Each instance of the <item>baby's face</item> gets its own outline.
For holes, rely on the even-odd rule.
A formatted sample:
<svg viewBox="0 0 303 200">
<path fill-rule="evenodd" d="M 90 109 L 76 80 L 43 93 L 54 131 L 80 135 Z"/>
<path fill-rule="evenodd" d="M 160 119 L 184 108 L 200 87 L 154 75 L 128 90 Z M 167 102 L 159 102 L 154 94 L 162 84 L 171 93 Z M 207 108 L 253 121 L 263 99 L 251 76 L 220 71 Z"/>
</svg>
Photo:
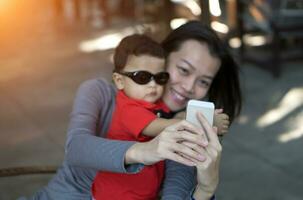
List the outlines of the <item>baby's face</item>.
<svg viewBox="0 0 303 200">
<path fill-rule="evenodd" d="M 164 86 L 157 83 L 152 78 L 149 82 L 145 84 L 141 84 L 137 83 L 129 77 L 125 75 L 121 75 L 121 81 L 123 84 L 123 90 L 127 96 L 134 99 L 138 99 L 146 101 L 152 103 L 156 102 L 163 94 Z M 165 60 L 160 58 L 154 57 L 149 55 L 145 55 L 135 56 L 133 55 L 128 57 L 128 60 L 123 72 L 127 72 L 146 71 L 154 75 L 161 72 L 165 72 Z"/>
</svg>

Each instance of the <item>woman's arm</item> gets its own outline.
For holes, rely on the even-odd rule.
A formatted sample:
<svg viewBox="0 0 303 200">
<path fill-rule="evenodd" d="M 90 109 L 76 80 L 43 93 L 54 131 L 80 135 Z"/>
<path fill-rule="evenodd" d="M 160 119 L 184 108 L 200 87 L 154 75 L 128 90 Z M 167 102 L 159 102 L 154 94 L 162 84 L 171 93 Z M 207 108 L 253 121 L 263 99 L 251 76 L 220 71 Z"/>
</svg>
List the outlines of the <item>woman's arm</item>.
<svg viewBox="0 0 303 200">
<path fill-rule="evenodd" d="M 217 132 L 217 128 L 211 127 L 201 113 L 199 113 L 198 118 L 205 131 L 208 136 L 209 140 L 209 145 L 202 150 L 203 154 L 206 156 L 206 160 L 202 162 L 197 162 L 196 167 L 197 165 L 197 181 L 198 183 L 196 187 L 195 191 L 193 195 L 195 199 L 200 200 L 210 200 L 213 195 L 216 189 L 219 182 L 219 170 L 222 148 L 222 147 L 218 139 Z"/>
<path fill-rule="evenodd" d="M 186 200 L 190 200 L 192 195 L 197 200 L 210 200 L 212 197 L 215 191 L 219 181 L 219 166 L 222 148 L 218 140 L 217 133 L 216 134 L 217 129 L 213 129 L 202 116 L 197 116 L 204 129 L 205 134 L 209 137 L 209 144 L 203 148 L 199 150 L 206 158 L 204 161 L 194 161 L 196 167 L 190 167 L 171 161 L 166 161 L 167 165 L 165 181 L 163 187 L 163 192 L 162 199 L 165 200 L 181 199 Z M 185 142 L 182 142 L 190 147 L 194 147 L 197 144 Z M 190 193 L 193 191 L 193 194 Z"/>
<path fill-rule="evenodd" d="M 110 123 L 115 101 L 115 91 L 113 87 L 104 80 L 97 79 L 95 80 L 90 80 L 83 83 L 78 90 L 75 100 L 72 113 L 71 113 L 66 145 L 66 159 L 69 165 L 77 166 L 87 168 L 93 168 L 98 170 L 102 170 L 116 172 L 135 172 L 140 169 L 140 165 L 127 165 L 127 169 L 124 161 L 125 153 L 135 142 L 112 140 L 103 138 L 108 128 Z"/>
<path fill-rule="evenodd" d="M 188 200 L 192 198 L 190 198 L 191 192 L 195 187 L 197 182 L 196 179 L 196 171 L 195 167 L 190 167 L 170 160 L 166 160 L 165 164 L 166 164 L 165 178 L 163 183 L 163 187 L 161 199 L 164 200 Z"/>
</svg>

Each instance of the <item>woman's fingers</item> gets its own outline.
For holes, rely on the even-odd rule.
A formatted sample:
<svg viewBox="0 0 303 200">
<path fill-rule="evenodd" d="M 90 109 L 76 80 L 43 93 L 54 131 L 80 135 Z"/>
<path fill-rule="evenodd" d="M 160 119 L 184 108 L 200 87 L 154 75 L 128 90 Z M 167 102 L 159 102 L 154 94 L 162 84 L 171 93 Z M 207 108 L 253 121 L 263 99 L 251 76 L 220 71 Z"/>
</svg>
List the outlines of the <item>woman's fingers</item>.
<svg viewBox="0 0 303 200">
<path fill-rule="evenodd" d="M 201 140 L 200 136 L 188 132 L 188 136 L 184 136 L 187 134 L 181 134 L 178 132 L 186 132 L 184 131 L 178 131 L 164 130 L 161 134 L 149 142 L 146 142 L 144 147 L 146 154 L 150 154 L 155 156 L 149 156 L 149 158 L 144 158 L 145 162 L 143 163 L 154 163 L 155 160 L 161 160 L 168 159 L 188 165 L 193 167 L 193 161 L 205 159 L 204 156 L 202 159 L 199 153 L 202 150 L 197 150 L 197 147 L 194 149 L 179 142 L 182 141 L 189 141 L 195 145 L 202 147 L 198 144 L 197 140 Z M 180 155 L 187 155 L 185 157 Z M 153 157 L 155 159 L 149 159 Z"/>
<path fill-rule="evenodd" d="M 185 120 L 182 121 L 174 125 L 169 127 L 168 130 L 172 131 L 176 133 L 175 136 L 176 136 L 178 140 L 184 140 L 199 144 L 203 146 L 207 146 L 208 144 L 208 140 L 205 132 L 203 128 L 202 127 L 198 127 Z"/>
<path fill-rule="evenodd" d="M 172 160 L 176 162 L 178 162 L 188 166 L 195 166 L 196 164 L 196 162 L 194 162 L 189 158 L 191 157 L 182 156 L 182 155 L 175 152 L 169 152 L 167 155 L 167 159 Z"/>
<path fill-rule="evenodd" d="M 212 134 L 216 134 L 210 125 L 202 118 L 200 120 L 204 129 L 202 127 L 198 127 L 184 120 L 178 123 L 168 127 L 159 135 L 147 144 L 144 148 L 147 153 L 153 155 L 148 157 L 153 159 L 142 158 L 146 161 L 143 163 L 153 163 L 157 160 L 169 159 L 186 165 L 192 166 L 205 161 L 209 153 L 207 149 L 209 145 L 207 139 L 206 133 L 210 135 Z M 216 145 L 212 144 L 212 149 L 214 145 L 216 148 Z M 209 152 L 213 155 L 215 153 Z M 213 133 L 207 133 L 211 131 Z"/>
<path fill-rule="evenodd" d="M 183 143 L 174 143 L 170 145 L 172 146 L 171 147 L 172 151 L 177 153 L 181 155 L 183 155 L 187 158 L 193 161 L 204 161 L 205 159 L 205 157 L 202 152 L 203 152 L 203 147 L 199 147 L 201 148 L 199 150 L 198 147 L 194 148 L 192 148 L 188 145 L 186 145 Z"/>
<path fill-rule="evenodd" d="M 182 154 L 181 155 L 190 160 L 196 163 L 205 161 L 206 159 L 206 152 L 205 148 L 199 145 L 189 142 L 187 142 L 185 141 L 180 144 L 185 145 L 195 152 L 197 153 L 199 159 L 198 159 L 194 157 L 189 157 L 188 155 Z"/>
<path fill-rule="evenodd" d="M 202 161 L 206 159 L 201 152 L 203 147 L 199 146 L 200 145 L 190 143 L 190 141 L 188 145 L 181 143 L 176 142 L 178 141 L 171 140 L 173 141 L 159 143 L 159 147 L 158 152 L 161 156 L 162 154 L 163 159 L 169 159 L 190 166 L 195 166 L 198 161 Z"/>
<path fill-rule="evenodd" d="M 186 141 L 191 143 L 200 145 L 204 147 L 206 147 L 208 144 L 208 142 L 205 134 L 201 135 L 198 135 L 194 133 L 190 132 L 186 130 L 181 130 L 183 131 L 178 131 L 175 133 L 175 137 L 178 142 Z"/>
<path fill-rule="evenodd" d="M 221 146 L 220 143 L 218 139 L 217 132 L 217 128 L 214 129 L 214 128 L 210 126 L 210 125 L 201 112 L 198 112 L 197 116 L 202 126 L 205 130 L 207 136 L 209 140 L 209 143 L 213 144 L 215 146 Z"/>
</svg>

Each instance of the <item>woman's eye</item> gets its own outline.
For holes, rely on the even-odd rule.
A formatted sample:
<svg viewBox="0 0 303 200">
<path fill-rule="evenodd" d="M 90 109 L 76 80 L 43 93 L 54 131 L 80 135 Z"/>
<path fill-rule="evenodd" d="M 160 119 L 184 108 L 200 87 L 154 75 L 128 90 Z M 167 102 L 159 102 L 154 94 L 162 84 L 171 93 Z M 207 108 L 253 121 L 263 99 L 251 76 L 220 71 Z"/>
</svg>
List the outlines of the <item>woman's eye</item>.
<svg viewBox="0 0 303 200">
<path fill-rule="evenodd" d="M 210 86 L 210 83 L 209 82 L 204 80 L 201 80 L 198 82 L 199 86 L 203 87 L 207 87 L 206 88 Z"/>
<path fill-rule="evenodd" d="M 189 74 L 189 70 L 183 67 L 178 66 L 178 67 L 180 74 L 184 75 L 188 75 Z"/>
</svg>

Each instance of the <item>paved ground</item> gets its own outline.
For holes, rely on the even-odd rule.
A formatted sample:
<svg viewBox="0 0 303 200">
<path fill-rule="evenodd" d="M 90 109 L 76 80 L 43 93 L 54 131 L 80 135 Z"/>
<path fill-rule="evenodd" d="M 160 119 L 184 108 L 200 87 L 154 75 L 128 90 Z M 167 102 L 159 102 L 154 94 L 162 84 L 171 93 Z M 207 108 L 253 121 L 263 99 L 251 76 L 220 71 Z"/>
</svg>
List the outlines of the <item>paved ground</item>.
<svg viewBox="0 0 303 200">
<path fill-rule="evenodd" d="M 60 165 L 64 155 L 64 146 L 68 117 L 76 90 L 80 83 L 88 79 L 100 76 L 110 78 L 111 68 L 110 62 L 111 50 L 105 50 L 89 53 L 85 53 L 78 48 L 81 42 L 96 38 L 102 35 L 119 30 L 127 31 L 118 22 L 113 29 L 93 29 L 84 25 L 75 26 L 71 25 L 54 25 L 40 23 L 38 27 L 34 25 L 27 27 L 26 32 L 21 25 L 10 32 L 5 32 L 1 40 L 0 59 L 0 168 L 33 165 Z M 242 65 L 241 81 L 245 100 L 242 115 L 232 126 L 228 135 L 223 142 L 224 147 L 221 171 L 221 181 L 217 193 L 218 199 L 233 200 L 253 199 L 272 200 L 280 199 L 298 200 L 303 198 L 303 157 L 301 152 L 303 144 L 303 71 L 302 62 L 284 64 L 282 78 L 274 79 L 266 72 L 249 65 Z M 14 199 L 21 195 L 29 195 L 48 182 L 52 175 L 28 175 L 15 177 L 0 178 L 0 199 Z"/>
</svg>

